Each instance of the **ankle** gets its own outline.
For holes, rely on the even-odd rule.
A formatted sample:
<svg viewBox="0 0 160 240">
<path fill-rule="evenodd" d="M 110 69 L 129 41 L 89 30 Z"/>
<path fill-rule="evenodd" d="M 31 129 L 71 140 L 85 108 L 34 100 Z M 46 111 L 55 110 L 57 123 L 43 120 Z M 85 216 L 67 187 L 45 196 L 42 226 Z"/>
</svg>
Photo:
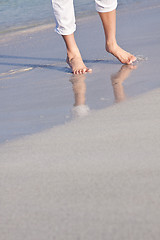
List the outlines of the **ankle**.
<svg viewBox="0 0 160 240">
<path fill-rule="evenodd" d="M 70 60 L 76 57 L 80 57 L 81 59 L 81 53 L 80 55 L 79 49 L 75 49 L 71 50 L 67 50 L 67 59 Z"/>
<path fill-rule="evenodd" d="M 106 51 L 110 53 L 112 53 L 117 47 L 118 46 L 116 40 L 112 41 L 106 41 L 106 45 L 105 48 L 106 46 Z"/>
</svg>

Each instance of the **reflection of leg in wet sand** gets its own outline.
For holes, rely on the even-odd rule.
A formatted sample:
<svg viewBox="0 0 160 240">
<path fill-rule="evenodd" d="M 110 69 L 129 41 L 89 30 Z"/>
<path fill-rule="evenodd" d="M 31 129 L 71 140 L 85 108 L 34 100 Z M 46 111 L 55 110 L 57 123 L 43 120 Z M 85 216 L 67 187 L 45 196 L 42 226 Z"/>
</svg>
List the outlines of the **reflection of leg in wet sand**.
<svg viewBox="0 0 160 240">
<path fill-rule="evenodd" d="M 112 75 L 111 78 L 114 94 L 115 98 L 115 102 L 117 103 L 125 100 L 126 98 L 124 91 L 124 89 L 122 83 L 123 83 L 125 79 L 127 79 L 132 71 L 138 67 L 131 65 L 123 65 L 119 71 L 115 74 Z"/>
<path fill-rule="evenodd" d="M 88 106 L 86 105 L 85 104 L 86 85 L 85 81 L 86 77 L 84 74 L 82 75 L 74 75 L 70 80 L 73 85 L 73 89 L 75 101 L 74 106 L 72 110 L 72 112 L 73 118 L 77 118 L 87 116 L 89 112 L 90 111 Z"/>
</svg>

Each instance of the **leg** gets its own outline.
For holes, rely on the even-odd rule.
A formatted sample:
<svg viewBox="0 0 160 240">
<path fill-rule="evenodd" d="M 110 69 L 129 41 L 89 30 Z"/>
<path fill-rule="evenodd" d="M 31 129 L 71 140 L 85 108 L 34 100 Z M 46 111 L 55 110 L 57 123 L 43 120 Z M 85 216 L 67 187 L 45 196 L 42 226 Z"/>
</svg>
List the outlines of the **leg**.
<svg viewBox="0 0 160 240">
<path fill-rule="evenodd" d="M 56 22 L 56 27 L 55 31 L 62 36 L 65 42 L 67 50 L 67 58 L 66 60 L 69 65 L 71 68 L 73 73 L 75 74 L 79 74 L 91 71 L 91 69 L 88 69 L 83 62 L 81 55 L 74 38 L 74 32 L 76 29 L 75 18 L 73 0 L 52 0 L 53 9 Z"/>
<path fill-rule="evenodd" d="M 125 64 L 130 64 L 136 60 L 136 57 L 122 49 L 120 46 L 118 46 L 116 39 L 116 11 L 117 1 L 105 0 L 95 0 L 96 2 L 96 8 L 100 16 L 103 26 L 105 35 L 106 43 L 106 51 L 112 54 L 116 57 L 117 57 L 119 61 Z M 100 6 L 99 3 L 100 1 L 101 3 L 101 4 Z M 101 5 L 105 5 L 103 7 Z M 108 6 L 107 4 L 108 2 Z"/>
</svg>

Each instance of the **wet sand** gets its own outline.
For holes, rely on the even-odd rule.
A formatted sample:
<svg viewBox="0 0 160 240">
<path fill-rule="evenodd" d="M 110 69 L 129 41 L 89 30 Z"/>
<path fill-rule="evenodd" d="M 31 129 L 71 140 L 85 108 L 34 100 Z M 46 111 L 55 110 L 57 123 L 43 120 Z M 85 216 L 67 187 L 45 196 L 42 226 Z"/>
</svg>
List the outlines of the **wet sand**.
<svg viewBox="0 0 160 240">
<path fill-rule="evenodd" d="M 131 67 L 123 66 L 112 56 L 104 52 L 103 30 L 97 17 L 89 18 L 86 28 L 86 20 L 79 22 L 76 37 L 83 56 L 87 65 L 93 69 L 93 73 L 78 77 L 73 76 L 65 63 L 65 50 L 62 40 L 54 33 L 52 28 L 40 31 L 15 36 L 13 41 L 9 40 L 1 43 L 0 49 L 1 53 L 0 60 L 1 71 L 0 76 L 0 130 L 1 134 L 0 155 L 0 194 L 1 198 L 0 211 L 0 236 L 1 240 L 16 239 L 34 240 L 59 239 L 71 240 L 80 239 L 111 239 L 115 240 L 154 239 L 158 240 L 160 234 L 159 227 L 160 221 L 159 210 L 160 151 L 159 147 L 160 139 L 160 110 L 159 50 L 160 33 L 158 24 L 160 13 L 160 8 L 118 14 L 118 28 L 117 37 L 121 46 L 136 55 L 140 55 L 138 63 Z"/>
</svg>

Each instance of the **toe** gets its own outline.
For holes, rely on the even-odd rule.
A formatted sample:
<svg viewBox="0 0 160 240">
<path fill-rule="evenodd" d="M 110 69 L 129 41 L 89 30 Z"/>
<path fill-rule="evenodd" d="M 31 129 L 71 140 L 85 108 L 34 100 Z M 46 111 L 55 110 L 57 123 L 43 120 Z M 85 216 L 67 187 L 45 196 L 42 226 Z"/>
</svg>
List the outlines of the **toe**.
<svg viewBox="0 0 160 240">
<path fill-rule="evenodd" d="M 127 62 L 128 65 L 132 64 L 132 60 L 129 59 Z"/>
<path fill-rule="evenodd" d="M 92 69 L 88 68 L 87 68 L 86 72 L 87 72 L 91 73 L 92 71 Z"/>
<path fill-rule="evenodd" d="M 136 61 L 136 57 L 132 55 L 131 56 L 129 60 L 130 60 L 130 63 L 132 63 Z"/>
<path fill-rule="evenodd" d="M 78 72 L 80 75 L 83 74 L 83 69 L 80 69 Z"/>
<path fill-rule="evenodd" d="M 126 64 L 132 64 L 134 59 L 131 55 L 126 62 Z"/>
<path fill-rule="evenodd" d="M 84 74 L 87 72 L 87 68 L 84 68 L 82 71 L 83 75 Z"/>
<path fill-rule="evenodd" d="M 137 58 L 134 56 L 132 56 L 132 61 L 135 62 Z"/>
</svg>

